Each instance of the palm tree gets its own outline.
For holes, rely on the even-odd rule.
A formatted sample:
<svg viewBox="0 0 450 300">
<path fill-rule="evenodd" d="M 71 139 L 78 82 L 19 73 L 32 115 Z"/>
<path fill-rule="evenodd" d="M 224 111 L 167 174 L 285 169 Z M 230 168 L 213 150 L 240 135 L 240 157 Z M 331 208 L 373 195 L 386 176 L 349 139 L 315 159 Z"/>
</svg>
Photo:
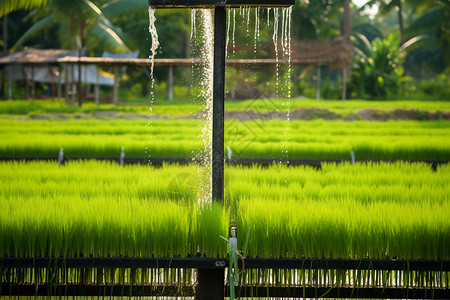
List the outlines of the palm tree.
<svg viewBox="0 0 450 300">
<path fill-rule="evenodd" d="M 47 0 L 2 0 L 2 2 L 0 2 L 0 17 L 2 17 L 14 11 L 21 10 L 30 10 L 39 7 L 44 6 L 47 2 Z"/>
<path fill-rule="evenodd" d="M 436 0 L 432 1 L 420 1 L 415 7 L 415 17 L 406 29 L 406 33 L 410 36 L 423 36 L 423 41 L 420 47 L 412 52 L 408 58 L 408 61 L 412 62 L 419 66 L 424 66 L 433 72 L 439 73 L 445 71 L 449 72 L 448 66 L 450 66 L 450 2 L 447 0 Z M 423 68 L 418 67 L 415 74 L 420 76 Z"/>
<path fill-rule="evenodd" d="M 12 49 L 16 49 L 24 44 L 29 38 L 33 37 L 54 26 L 58 28 L 57 32 L 58 38 L 62 46 L 66 48 L 78 50 L 78 55 L 81 57 L 83 46 L 101 46 L 102 50 L 117 51 L 129 51 L 121 36 L 120 30 L 113 25 L 103 13 L 101 8 L 93 2 L 89 0 L 47 0 L 47 5 L 43 7 L 35 9 L 30 15 L 37 20 L 35 24 L 29 28 L 15 44 Z M 120 6 L 110 7 L 106 4 L 103 8 L 108 10 L 108 15 L 119 14 Z M 81 80 L 79 75 L 78 87 L 78 105 L 82 106 Z M 81 73 L 81 64 L 77 68 L 80 75 Z M 143 1 L 133 1 L 126 1 L 131 3 L 138 3 Z M 126 0 L 121 0 L 117 2 L 122 2 Z"/>
<path fill-rule="evenodd" d="M 35 8 L 40 7 L 46 4 L 47 0 L 2 0 L 0 3 L 0 18 L 3 17 L 3 41 L 0 41 L 0 45 L 3 46 L 3 55 L 7 55 L 9 51 L 8 46 L 8 14 L 15 11 L 20 10 L 30 10 Z M 3 95 L 4 89 L 4 76 L 2 76 L 1 84 L 0 89 L 0 95 Z"/>
<path fill-rule="evenodd" d="M 405 41 L 403 14 L 403 4 L 404 0 L 370 0 L 363 6 L 368 6 L 372 7 L 374 5 L 378 5 L 379 7 L 379 13 L 385 15 L 389 13 L 395 9 L 397 10 L 398 18 L 399 29 L 401 38 L 401 42 Z"/>
</svg>

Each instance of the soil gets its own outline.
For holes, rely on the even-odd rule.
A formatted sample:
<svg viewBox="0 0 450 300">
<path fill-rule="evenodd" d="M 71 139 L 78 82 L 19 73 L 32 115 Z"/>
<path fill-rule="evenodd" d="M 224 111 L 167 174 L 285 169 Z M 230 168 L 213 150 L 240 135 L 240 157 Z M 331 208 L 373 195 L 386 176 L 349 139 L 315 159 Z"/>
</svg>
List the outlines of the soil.
<svg viewBox="0 0 450 300">
<path fill-rule="evenodd" d="M 290 112 L 289 120 L 312 120 L 316 119 L 331 120 L 339 120 L 354 121 L 358 120 L 367 121 L 409 120 L 425 121 L 440 120 L 450 120 L 450 111 L 428 111 L 412 109 L 413 110 L 395 109 L 390 111 L 374 109 L 363 109 L 347 115 L 341 115 L 326 109 L 300 108 Z M 102 119 L 114 118 L 117 119 L 127 119 L 129 120 L 136 119 L 199 119 L 206 114 L 204 112 L 200 112 L 191 116 L 168 117 L 168 116 L 126 113 L 113 111 L 102 111 L 89 114 L 85 113 L 75 114 L 51 113 L 45 114 L 33 114 L 26 117 L 19 117 L 15 120 L 23 120 L 27 119 L 38 120 L 65 119 L 85 119 L 89 118 Z M 252 110 L 244 110 L 240 111 L 225 111 L 225 119 L 236 119 L 242 121 L 282 119 L 286 120 L 288 115 L 284 112 L 274 111 L 264 112 L 260 112 Z"/>
<path fill-rule="evenodd" d="M 325 109 L 303 109 L 299 108 L 291 112 L 289 118 L 291 120 L 311 120 L 315 119 L 332 120 L 343 120 L 352 121 L 356 120 L 371 121 L 405 120 L 431 121 L 441 119 L 446 120 L 450 120 L 450 111 L 438 111 L 434 112 L 418 110 L 412 110 L 396 109 L 389 111 L 373 109 L 364 109 L 348 115 L 343 116 Z M 238 119 L 242 121 L 260 120 L 287 119 L 287 114 L 281 112 L 273 111 L 265 113 L 253 111 L 229 111 L 225 113 L 225 119 Z"/>
</svg>

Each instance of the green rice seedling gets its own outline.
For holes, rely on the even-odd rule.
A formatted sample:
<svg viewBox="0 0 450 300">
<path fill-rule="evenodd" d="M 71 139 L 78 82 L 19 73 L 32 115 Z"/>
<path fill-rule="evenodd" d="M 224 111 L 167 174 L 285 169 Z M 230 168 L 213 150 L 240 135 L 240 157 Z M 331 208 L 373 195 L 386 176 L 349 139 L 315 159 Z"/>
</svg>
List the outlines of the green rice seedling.
<svg viewBox="0 0 450 300">
<path fill-rule="evenodd" d="M 249 249 L 249 255 L 263 257 L 303 257 L 364 258 L 443 259 L 448 258 L 447 249 L 449 240 L 448 207 L 449 175 L 448 171 L 434 173 L 426 164 L 372 164 L 352 166 L 348 164 L 334 165 L 324 165 L 321 172 L 308 168 L 290 168 L 279 166 L 267 169 L 230 168 L 229 173 L 227 195 L 231 203 L 238 205 L 236 219 L 239 228 L 252 227 Z M 264 181 L 255 180 L 257 176 L 264 177 Z"/>
<path fill-rule="evenodd" d="M 371 122 L 315 121 L 292 121 L 288 124 L 281 120 L 241 122 L 229 119 L 226 124 L 225 146 L 230 146 L 234 158 L 269 158 L 350 160 L 350 150 L 353 150 L 357 160 L 419 160 L 444 161 L 450 159 L 449 147 L 450 121 L 419 122 L 412 121 L 380 122 L 374 126 Z M 125 147 L 126 157 L 146 158 L 183 157 L 192 157 L 196 149 L 204 148 L 206 142 L 198 138 L 201 132 L 201 122 L 196 120 L 153 120 L 150 129 L 144 120 L 123 120 L 111 119 L 101 120 L 85 119 L 79 120 L 23 121 L 0 119 L 1 134 L 0 157 L 56 157 L 60 148 L 64 148 L 65 157 L 102 157 L 119 158 L 121 146 Z M 282 137 L 289 124 L 289 141 Z M 282 154 L 282 149 L 288 153 Z"/>
<path fill-rule="evenodd" d="M 127 256 L 141 257 L 156 256 L 158 257 L 196 255 L 198 251 L 204 255 L 216 257 L 226 255 L 226 245 L 221 248 L 220 235 L 226 234 L 229 220 L 227 211 L 216 206 L 199 209 L 194 205 L 180 206 L 178 202 L 171 199 L 166 192 L 161 191 L 161 183 L 167 187 L 167 183 L 176 171 L 195 171 L 196 167 L 183 167 L 173 166 L 168 169 L 157 169 L 140 166 L 129 168 L 121 168 L 115 164 L 100 162 L 76 162 L 60 168 L 53 164 L 38 162 L 28 164 L 15 162 L 4 164 L 0 177 L 9 182 L 2 186 L 0 202 L 3 208 L 0 225 L 2 232 L 0 239 L 1 254 L 11 256 Z M 215 245 L 209 242 L 210 235 L 214 235 L 218 241 Z M 192 200 L 195 204 L 197 200 L 196 194 Z M 200 233 L 202 228 L 206 230 L 205 234 Z M 149 177 L 148 170 L 153 171 Z M 197 225 L 199 229 L 194 231 Z"/>
<path fill-rule="evenodd" d="M 334 100 L 318 101 L 311 99 L 289 99 L 289 106 L 292 111 L 298 108 L 308 108 L 327 109 L 342 116 L 346 116 L 351 113 L 364 109 L 371 109 L 375 108 L 387 111 L 396 109 L 436 111 L 446 111 L 450 110 L 448 102 L 444 101 L 418 101 L 414 100 L 396 101 L 373 101 L 355 100 L 343 102 Z M 43 113 L 93 113 L 105 111 L 111 112 L 128 113 L 150 114 L 148 106 L 131 106 L 107 104 L 101 104 L 97 106 L 93 103 L 85 102 L 81 108 L 76 106 L 66 104 L 63 99 L 58 100 L 41 100 L 37 101 L 21 100 L 9 100 L 0 102 L 0 114 L 21 115 Z M 225 109 L 229 111 L 244 110 L 252 110 L 260 112 L 265 112 L 275 110 L 280 110 L 286 105 L 287 99 L 261 99 L 259 100 L 233 101 L 225 101 Z M 183 99 L 183 102 L 177 101 L 156 101 L 152 108 L 152 114 L 156 115 L 173 116 L 185 116 L 201 111 L 200 105 L 194 105 Z"/>
<path fill-rule="evenodd" d="M 165 165 L 161 168 L 146 166 L 132 166 L 122 167 L 111 163 L 90 161 L 86 162 L 72 162 L 61 168 L 54 163 L 35 162 L 31 163 L 12 162 L 0 164 L 0 206 L 0 250 L 3 256 L 103 256 L 164 257 L 205 255 L 211 257 L 226 257 L 228 247 L 219 236 L 227 236 L 230 220 L 240 228 L 251 228 L 246 255 L 251 257 L 364 258 L 431 259 L 448 259 L 450 235 L 449 198 L 450 167 L 441 165 L 434 173 L 427 164 L 394 163 L 390 164 L 324 164 L 321 171 L 306 167 L 289 167 L 278 165 L 269 168 L 253 167 L 230 167 L 226 169 L 226 207 L 215 204 L 197 205 L 198 195 L 187 188 L 179 191 L 189 201 L 180 203 L 179 199 L 166 192 L 175 174 L 195 174 L 198 170 L 196 166 Z M 344 282 L 345 274 L 336 274 L 336 281 Z M 281 281 L 290 280 L 290 274 L 280 274 Z M 239 238 L 238 249 L 244 249 L 244 238 Z M 320 278 L 329 274 L 313 275 Z"/>
</svg>

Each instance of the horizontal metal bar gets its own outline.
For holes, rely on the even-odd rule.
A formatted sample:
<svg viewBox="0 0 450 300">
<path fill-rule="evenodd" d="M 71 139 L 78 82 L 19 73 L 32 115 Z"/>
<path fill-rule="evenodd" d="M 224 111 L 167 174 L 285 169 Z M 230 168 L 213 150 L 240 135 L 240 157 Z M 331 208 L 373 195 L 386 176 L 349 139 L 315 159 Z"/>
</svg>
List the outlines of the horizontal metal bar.
<svg viewBox="0 0 450 300">
<path fill-rule="evenodd" d="M 0 295 L 7 296 L 81 296 L 116 296 L 114 297 L 131 296 L 135 297 L 142 296 L 195 296 L 195 291 L 193 286 L 161 285 L 143 285 L 139 284 L 133 285 L 108 285 L 88 284 L 84 285 L 74 284 L 61 285 L 39 284 L 37 287 L 32 284 L 15 284 L 3 283 L 0 291 Z"/>
<path fill-rule="evenodd" d="M 0 266 L 4 268 L 52 268 L 56 266 L 60 268 L 185 268 L 208 269 L 222 269 L 228 267 L 228 260 L 225 258 L 206 258 L 202 257 L 182 258 L 110 258 L 93 257 L 87 258 L 80 257 L 62 258 L 17 258 L 7 257 L 0 259 Z M 372 260 L 368 259 L 275 259 L 253 258 L 245 258 L 244 260 L 239 262 L 241 268 L 250 269 L 321 269 L 325 270 L 329 269 L 338 270 L 385 270 L 416 271 L 439 271 L 450 272 L 450 260 L 398 260 L 376 259 Z"/>
<path fill-rule="evenodd" d="M 53 268 L 56 266 L 60 268 L 119 268 L 176 268 L 199 269 L 222 269 L 228 266 L 228 260 L 219 258 L 205 258 L 201 257 L 189 258 L 133 258 L 129 257 L 117 258 L 112 257 L 104 258 L 98 257 L 87 258 L 81 257 L 59 258 L 37 257 L 39 258 L 11 258 L 10 257 L 0 259 L 0 265 L 4 268 Z"/>
<path fill-rule="evenodd" d="M 351 287 L 275 287 L 271 286 L 267 287 L 263 286 L 255 287 L 249 287 L 236 288 L 236 295 L 243 297 L 249 297 L 260 298 L 264 297 L 297 298 L 309 298 L 313 299 L 326 298 L 363 298 L 368 299 L 372 298 L 379 299 L 450 299 L 450 289 L 412 288 L 377 287 L 361 287 L 357 288 Z M 229 296 L 229 289 L 226 289 L 226 296 Z"/>
<path fill-rule="evenodd" d="M 247 258 L 245 260 L 245 269 L 252 269 L 264 268 L 271 269 L 320 269 L 325 270 L 329 269 L 336 270 L 392 270 L 441 271 L 450 271 L 450 261 L 416 260 L 399 260 L 377 259 L 372 260 L 368 259 L 269 259 Z"/>
<path fill-rule="evenodd" d="M 264 298 L 269 297 L 298 298 L 319 298 L 323 296 L 327 298 L 363 298 L 414 299 L 450 299 L 450 289 L 414 288 L 374 287 L 303 287 L 299 286 L 293 287 L 259 286 L 244 286 L 236 288 L 236 295 L 242 297 Z M 89 284 L 83 285 L 73 284 L 61 285 L 39 284 L 36 289 L 36 285 L 26 284 L 16 284 L 2 283 L 2 287 L 0 295 L 7 296 L 47 296 L 51 295 L 56 296 L 166 296 L 195 296 L 195 286 L 157 285 L 107 285 Z M 225 296 L 229 298 L 229 286 L 225 286 Z"/>
<path fill-rule="evenodd" d="M 286 7 L 291 6 L 295 4 L 295 0 L 149 0 L 149 6 L 157 8 L 212 8 L 217 6 L 236 7 L 246 6 L 263 7 Z"/>
</svg>

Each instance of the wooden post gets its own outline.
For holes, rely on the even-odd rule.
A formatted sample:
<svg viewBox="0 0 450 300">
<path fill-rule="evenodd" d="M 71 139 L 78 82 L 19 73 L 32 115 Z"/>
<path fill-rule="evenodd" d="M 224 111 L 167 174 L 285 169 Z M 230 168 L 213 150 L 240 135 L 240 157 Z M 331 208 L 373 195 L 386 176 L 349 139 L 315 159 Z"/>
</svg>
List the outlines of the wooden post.
<svg viewBox="0 0 450 300">
<path fill-rule="evenodd" d="M 34 65 L 32 65 L 31 68 L 31 77 L 32 93 L 32 99 L 35 99 L 36 98 L 35 91 L 35 87 L 34 72 Z"/>
<path fill-rule="evenodd" d="M 114 79 L 113 96 L 113 103 L 116 105 L 118 105 L 118 98 L 119 82 L 118 71 L 118 67 L 116 66 L 114 66 Z"/>
<path fill-rule="evenodd" d="M 348 38 L 351 34 L 351 30 L 352 24 L 351 15 L 350 0 L 345 0 L 344 3 L 344 25 L 343 32 L 345 37 Z"/>
<path fill-rule="evenodd" d="M 12 99 L 12 73 L 11 68 L 12 70 L 12 66 L 11 65 L 8 69 L 9 74 L 8 85 L 8 99 Z"/>
<path fill-rule="evenodd" d="M 24 65 L 22 65 L 21 68 L 22 74 L 25 82 L 25 86 L 26 100 L 30 99 L 29 98 L 29 86 L 28 77 L 26 73 Z"/>
<path fill-rule="evenodd" d="M 99 106 L 99 78 L 100 76 L 97 68 L 96 76 L 95 93 L 95 100 L 96 106 Z"/>
<path fill-rule="evenodd" d="M 217 6 L 215 7 L 214 28 L 214 55 L 213 78 L 213 107 L 212 142 L 212 200 L 223 204 L 224 194 L 224 94 L 225 72 L 225 63 L 226 19 L 226 7 Z"/>
<path fill-rule="evenodd" d="M 321 93 L 320 89 L 321 81 L 321 66 L 319 65 L 317 66 L 317 70 L 316 91 L 316 100 L 318 100 L 318 102 L 321 98 Z"/>
<path fill-rule="evenodd" d="M 352 24 L 351 15 L 350 0 L 345 0 L 344 5 L 344 36 L 346 41 L 350 41 L 349 40 L 352 30 Z M 347 88 L 346 79 L 347 81 L 348 66 L 343 66 L 343 85 L 342 100 L 345 101 L 347 97 L 346 88 Z"/>
<path fill-rule="evenodd" d="M 60 98 L 62 97 L 62 78 L 61 69 L 58 65 L 58 71 L 59 73 L 57 87 L 57 97 Z"/>
<path fill-rule="evenodd" d="M 343 69 L 343 73 L 342 71 L 343 77 L 343 85 L 342 100 L 345 101 L 347 97 L 346 89 L 347 87 L 347 82 L 346 84 L 347 78 L 347 66 L 344 66 Z"/>
<path fill-rule="evenodd" d="M 66 104 L 70 103 L 69 102 L 69 86 L 70 88 L 69 81 L 69 64 L 65 64 L 63 67 L 65 74 L 65 79 L 64 84 L 65 94 Z"/>
<path fill-rule="evenodd" d="M 294 66 L 291 68 L 293 69 L 292 76 L 291 81 L 292 79 L 293 85 L 293 92 L 292 94 L 295 99 L 298 95 L 298 78 L 297 73 L 298 67 Z"/>
<path fill-rule="evenodd" d="M 74 69 L 75 69 L 73 63 L 71 66 L 71 103 L 72 105 L 75 101 L 75 89 L 76 91 L 75 82 L 74 84 L 75 80 Z"/>
<path fill-rule="evenodd" d="M 78 74 L 77 87 L 78 105 L 80 108 L 82 105 L 83 98 L 82 83 L 82 66 L 80 60 L 81 60 L 82 50 L 83 49 L 79 48 L 78 53 L 78 65 L 77 63 L 78 69 Z"/>
<path fill-rule="evenodd" d="M 174 92 L 174 86 L 173 69 L 173 65 L 170 65 L 169 68 L 169 74 L 168 78 L 169 88 L 169 100 L 172 101 L 174 96 L 173 94 Z"/>
</svg>

